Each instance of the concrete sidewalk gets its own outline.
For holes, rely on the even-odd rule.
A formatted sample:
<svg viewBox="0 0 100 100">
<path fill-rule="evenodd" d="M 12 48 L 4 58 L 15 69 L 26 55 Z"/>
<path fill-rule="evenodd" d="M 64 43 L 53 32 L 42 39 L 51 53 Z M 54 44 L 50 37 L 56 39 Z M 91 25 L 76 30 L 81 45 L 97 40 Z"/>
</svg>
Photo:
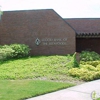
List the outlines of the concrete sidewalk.
<svg viewBox="0 0 100 100">
<path fill-rule="evenodd" d="M 92 100 L 91 95 L 92 92 L 95 91 L 97 91 L 95 92 L 100 94 L 100 80 L 95 80 L 97 81 L 93 81 L 85 83 L 80 85 L 65 89 L 50 93 L 36 97 L 28 99 L 26 100 Z"/>
</svg>

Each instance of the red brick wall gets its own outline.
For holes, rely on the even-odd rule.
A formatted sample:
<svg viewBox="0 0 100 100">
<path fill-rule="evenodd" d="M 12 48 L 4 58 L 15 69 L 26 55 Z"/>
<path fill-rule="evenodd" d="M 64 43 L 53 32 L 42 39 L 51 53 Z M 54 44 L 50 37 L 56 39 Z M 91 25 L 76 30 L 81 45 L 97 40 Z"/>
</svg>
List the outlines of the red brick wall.
<svg viewBox="0 0 100 100">
<path fill-rule="evenodd" d="M 99 47 L 100 43 L 100 38 L 77 38 L 76 41 L 76 50 L 77 52 L 81 52 L 83 50 L 87 50 L 94 51 L 100 54 L 100 45 Z"/>
<path fill-rule="evenodd" d="M 55 11 L 51 10 L 32 10 L 28 11 L 8 11 L 4 12 L 3 16 L 2 17 L 2 21 L 0 21 L 0 44 L 2 45 L 6 44 L 19 43 L 28 44 L 31 49 L 31 54 L 34 55 L 65 55 L 69 53 L 74 53 L 76 49 L 75 48 L 75 33 L 70 26 L 69 27 L 66 23 Z M 40 45 L 37 46 L 35 43 L 35 41 L 37 38 L 41 41 Z M 46 45 L 44 45 L 44 43 L 49 43 Z M 45 40 L 48 39 L 48 41 Z M 66 39 L 68 40 L 65 40 Z"/>
</svg>

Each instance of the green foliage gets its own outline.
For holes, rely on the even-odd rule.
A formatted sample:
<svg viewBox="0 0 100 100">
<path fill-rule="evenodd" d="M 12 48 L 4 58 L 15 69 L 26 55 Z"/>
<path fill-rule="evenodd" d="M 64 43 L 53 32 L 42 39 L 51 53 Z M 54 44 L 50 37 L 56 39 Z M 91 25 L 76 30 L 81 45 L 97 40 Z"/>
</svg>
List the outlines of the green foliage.
<svg viewBox="0 0 100 100">
<path fill-rule="evenodd" d="M 1 60 L 6 60 L 13 57 L 14 50 L 12 50 L 9 46 L 5 45 L 4 46 L 0 46 L 0 60 L 3 61 Z"/>
<path fill-rule="evenodd" d="M 3 15 L 3 11 L 0 10 L 0 16 Z M 0 7 L 1 7 L 1 6 L 0 5 Z"/>
<path fill-rule="evenodd" d="M 79 65 L 76 59 L 76 51 L 73 56 L 73 67 L 79 67 Z"/>
<path fill-rule="evenodd" d="M 11 50 L 14 50 L 13 55 L 14 58 L 19 58 L 28 56 L 28 55 L 30 51 L 30 50 L 29 46 L 28 46 L 24 44 L 12 44 L 9 46 L 13 49 Z"/>
<path fill-rule="evenodd" d="M 0 46 L 0 61 L 7 60 L 11 58 L 17 58 L 24 57 L 28 56 L 30 50 L 28 46 L 23 44 L 12 44 L 9 46 L 10 45 L 6 45 Z"/>
<path fill-rule="evenodd" d="M 67 57 L 65 67 L 69 68 L 68 69 L 72 68 L 73 64 L 72 66 L 73 62 L 73 56 L 68 54 Z"/>
<path fill-rule="evenodd" d="M 68 61 L 66 64 L 67 68 L 71 69 L 71 68 L 75 67 L 79 67 L 79 65 L 76 59 L 76 51 L 72 56 L 68 55 L 67 58 L 68 58 L 67 62 Z"/>
<path fill-rule="evenodd" d="M 99 63 L 96 67 L 99 72 L 100 69 L 100 65 Z"/>
<path fill-rule="evenodd" d="M 80 61 L 80 64 L 87 65 L 85 64 L 91 65 L 96 67 L 96 66 L 100 64 L 100 61 L 98 60 L 96 61 L 85 61 L 87 62 L 83 61 Z"/>
<path fill-rule="evenodd" d="M 69 75 L 77 78 L 83 80 L 88 81 L 98 79 L 100 78 L 100 61 L 86 61 L 88 62 L 81 61 L 79 67 L 76 63 L 76 59 L 75 54 L 74 55 L 60 56 L 38 56 L 20 59 L 15 60 L 11 60 L 0 63 L 0 79 L 15 79 L 13 80 L 20 79 L 35 79 L 39 78 L 41 79 L 58 80 L 65 80 L 69 78 Z M 5 45 L 4 47 L 0 47 L 1 48 L 3 49 L 7 47 Z"/>
<path fill-rule="evenodd" d="M 0 15 L 3 15 L 3 13 L 4 12 L 0 11 Z"/>
<path fill-rule="evenodd" d="M 93 51 L 92 52 L 88 51 L 82 51 L 80 54 L 81 61 L 91 61 L 100 60 L 100 55 L 97 53 Z"/>
<path fill-rule="evenodd" d="M 86 69 L 90 71 L 97 71 L 97 70 L 94 66 L 86 64 L 87 65 L 80 65 L 81 68 Z"/>
<path fill-rule="evenodd" d="M 99 100 L 100 100 L 100 98 L 96 99 Z"/>
<path fill-rule="evenodd" d="M 0 100 L 26 100 L 26 98 L 29 98 L 40 95 L 51 92 L 66 88 L 73 86 L 74 85 L 69 83 L 55 82 L 49 81 L 35 80 L 31 79 L 33 80 L 0 80 L 0 92 L 1 90 L 0 95 Z"/>
<path fill-rule="evenodd" d="M 89 81 L 93 80 L 98 79 L 100 78 L 100 64 L 98 65 L 97 66 L 97 67 L 90 65 L 87 64 L 85 65 L 80 64 L 80 68 L 73 68 L 68 71 L 69 75 L 74 76 L 72 77 L 76 77 L 85 81 Z M 100 62 L 100 61 L 99 60 L 99 62 Z"/>
<path fill-rule="evenodd" d="M 0 64 L 0 79 L 15 79 L 13 80 L 20 79 L 38 79 L 36 78 L 51 80 L 61 80 L 65 81 L 67 78 L 69 81 L 68 72 L 68 67 L 66 65 L 67 61 L 69 57 L 67 59 L 67 56 L 59 56 L 55 55 L 57 56 L 37 56 L 26 58 L 21 58 L 16 60 L 12 60 L 6 61 L 5 62 Z"/>
<path fill-rule="evenodd" d="M 100 55 L 94 52 L 84 51 L 82 51 L 81 56 L 80 66 L 79 64 L 80 67 L 78 68 L 73 68 L 68 71 L 69 75 L 83 80 L 85 81 L 89 81 L 97 79 L 100 79 L 100 62 L 99 58 L 100 60 Z"/>
</svg>

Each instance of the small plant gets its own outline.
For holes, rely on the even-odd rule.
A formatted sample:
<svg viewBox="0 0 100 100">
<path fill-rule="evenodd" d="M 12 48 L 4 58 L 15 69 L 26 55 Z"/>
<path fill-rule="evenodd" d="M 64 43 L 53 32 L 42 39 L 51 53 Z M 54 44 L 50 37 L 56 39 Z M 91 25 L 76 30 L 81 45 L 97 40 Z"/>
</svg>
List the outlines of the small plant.
<svg viewBox="0 0 100 100">
<path fill-rule="evenodd" d="M 15 58 L 19 58 L 28 56 L 28 55 L 30 51 L 30 50 L 29 46 L 28 46 L 24 44 L 12 44 L 9 46 L 13 49 L 11 50 L 14 50 L 13 57 Z"/>
<path fill-rule="evenodd" d="M 66 65 L 68 69 L 69 68 L 70 69 L 74 67 L 75 69 L 75 67 L 79 67 L 79 65 L 76 59 L 76 51 L 72 56 L 68 55 L 68 57 L 67 57 L 69 61 L 68 61 Z"/>
<path fill-rule="evenodd" d="M 0 50 L 0 59 L 1 61 L 9 59 L 13 57 L 13 54 L 14 50 L 12 50 L 9 46 L 5 45 L 1 47 Z"/>
<path fill-rule="evenodd" d="M 98 60 L 96 61 L 81 61 L 80 64 L 84 65 L 88 65 L 86 64 L 91 65 L 95 67 L 99 65 L 100 63 L 100 61 Z"/>
<path fill-rule="evenodd" d="M 10 45 L 6 45 L 0 46 L 0 61 L 9 60 L 7 59 L 15 58 L 19 58 L 28 56 L 30 49 L 27 45 L 23 44 L 12 44 L 9 46 Z"/>
<path fill-rule="evenodd" d="M 98 79 L 100 79 L 100 66 L 99 65 L 96 67 L 95 67 L 91 65 L 86 64 L 88 65 L 82 65 L 81 63 L 79 68 L 73 68 L 68 71 L 69 75 L 83 80 L 86 81 L 90 81 Z"/>
<path fill-rule="evenodd" d="M 88 51 L 82 51 L 80 55 L 81 61 L 91 61 L 100 60 L 100 55 L 97 53 L 93 51 L 92 52 Z"/>
<path fill-rule="evenodd" d="M 73 67 L 79 67 L 79 65 L 76 59 L 76 51 L 73 56 Z"/>
<path fill-rule="evenodd" d="M 91 94 L 91 96 L 92 100 L 100 100 L 100 94 L 95 91 L 94 90 Z"/>
</svg>

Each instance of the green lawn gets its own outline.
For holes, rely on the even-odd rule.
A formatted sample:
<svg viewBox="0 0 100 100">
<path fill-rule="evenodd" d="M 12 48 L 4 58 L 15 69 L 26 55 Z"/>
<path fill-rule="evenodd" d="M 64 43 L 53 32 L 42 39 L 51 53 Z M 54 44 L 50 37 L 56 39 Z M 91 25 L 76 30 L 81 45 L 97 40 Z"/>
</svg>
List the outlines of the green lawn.
<svg viewBox="0 0 100 100">
<path fill-rule="evenodd" d="M 26 98 L 28 98 L 36 96 L 47 93 L 55 91 L 61 89 L 69 87 L 75 85 L 75 81 L 76 82 L 78 82 L 80 81 L 79 78 L 71 78 L 73 77 L 69 76 L 69 72 L 70 68 L 72 69 L 72 65 L 71 60 L 72 60 L 72 56 L 59 56 L 55 55 L 57 56 L 37 56 L 25 58 L 9 60 L 8 61 L 0 62 L 0 100 L 23 100 Z M 81 69 L 81 65 L 80 67 L 76 69 L 79 70 Z M 88 64 L 88 66 L 84 68 L 88 68 L 90 68 Z M 81 70 L 80 75 L 82 72 Z M 99 67 L 100 66 L 96 67 L 99 68 Z M 86 74 L 82 75 L 85 76 L 85 75 Z M 74 73 L 73 71 L 72 74 Z M 74 83 L 74 84 L 70 84 L 73 83 Z M 88 69 L 84 69 L 86 70 Z M 99 98 L 98 100 L 100 100 Z M 70 82 L 72 83 L 69 83 Z"/>
<path fill-rule="evenodd" d="M 0 62 L 0 100 L 23 100 L 23 99 L 36 96 L 50 92 L 65 88 L 72 86 L 74 85 L 68 82 L 71 82 L 75 84 L 75 82 L 80 82 L 81 79 L 85 80 L 88 79 L 88 81 L 92 78 L 89 76 L 93 76 L 92 80 L 95 79 L 99 79 L 100 77 L 99 70 L 100 72 L 100 67 L 99 60 L 97 67 L 89 65 L 90 64 L 83 65 L 85 64 L 79 66 L 78 68 L 72 68 L 73 64 L 72 60 L 73 60 L 72 56 L 66 55 L 68 56 L 59 56 L 55 55 L 57 56 L 37 56 L 25 58 L 9 60 L 8 61 Z M 97 63 L 97 62 L 92 61 L 92 64 Z M 70 77 L 73 76 L 74 78 Z M 83 78 L 80 77 L 82 76 Z M 98 70 L 98 74 L 97 72 Z M 98 100 L 100 100 L 99 98 Z"/>
<path fill-rule="evenodd" d="M 71 64 L 67 65 L 65 64 L 68 64 L 71 58 L 69 57 L 71 56 L 35 56 L 37 57 L 32 57 L 20 59 L 12 60 L 7 61 L 0 63 L 0 100 L 22 100 L 25 98 L 33 97 L 36 96 L 50 92 L 65 88 L 72 86 L 74 85 L 70 83 L 62 83 L 67 80 L 72 81 L 72 78 L 67 75 L 68 71 L 68 66 Z M 64 81 L 62 82 L 53 82 L 55 81 Z M 53 80 L 52 82 L 47 80 Z M 41 81 L 44 80 L 46 81 Z"/>
<path fill-rule="evenodd" d="M 73 84 L 58 82 L 43 81 L 39 80 L 0 80 L 0 100 L 24 100 L 25 98 L 29 98 L 35 96 L 36 96 L 50 92 L 65 88 L 72 86 L 73 86 Z"/>
</svg>

